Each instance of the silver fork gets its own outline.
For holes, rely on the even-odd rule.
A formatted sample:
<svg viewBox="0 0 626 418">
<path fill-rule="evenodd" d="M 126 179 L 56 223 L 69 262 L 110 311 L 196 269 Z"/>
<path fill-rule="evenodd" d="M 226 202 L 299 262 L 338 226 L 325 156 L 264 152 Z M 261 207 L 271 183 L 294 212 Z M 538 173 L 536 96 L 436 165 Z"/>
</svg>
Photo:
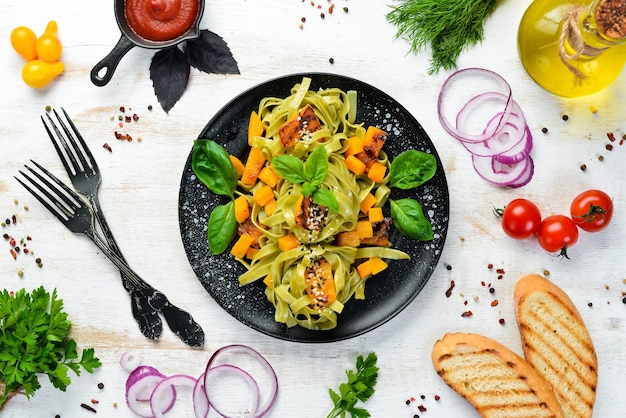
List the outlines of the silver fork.
<svg viewBox="0 0 626 418">
<path fill-rule="evenodd" d="M 58 122 L 59 128 L 50 115 L 46 113 L 48 124 L 42 115 L 41 120 L 58 154 L 75 189 L 86 197 L 91 207 L 96 219 L 111 250 L 124 260 L 123 256 L 115 240 L 101 208 L 98 196 L 98 191 L 101 180 L 100 172 L 95 159 L 86 144 L 82 136 L 65 110 L 61 108 L 69 127 L 63 121 L 56 110 L 52 110 Z M 141 288 L 137 289 L 122 271 L 121 276 L 123 286 L 131 297 L 131 308 L 133 316 L 137 322 L 143 335 L 152 339 L 158 339 L 162 331 L 162 322 L 157 310 L 150 306 L 144 294 L 145 289 Z"/>
<path fill-rule="evenodd" d="M 189 313 L 171 304 L 165 295 L 148 284 L 136 273 L 132 270 L 128 264 L 112 250 L 99 234 L 97 230 L 93 211 L 87 202 L 39 164 L 32 160 L 30 161 L 40 170 L 37 171 L 26 165 L 27 172 L 19 171 L 28 183 L 15 176 L 18 181 L 71 231 L 75 233 L 82 233 L 91 239 L 98 247 L 118 268 L 127 278 L 133 287 L 144 296 L 150 307 L 163 314 L 171 330 L 184 342 L 193 347 L 201 347 L 204 342 L 204 332 Z"/>
</svg>

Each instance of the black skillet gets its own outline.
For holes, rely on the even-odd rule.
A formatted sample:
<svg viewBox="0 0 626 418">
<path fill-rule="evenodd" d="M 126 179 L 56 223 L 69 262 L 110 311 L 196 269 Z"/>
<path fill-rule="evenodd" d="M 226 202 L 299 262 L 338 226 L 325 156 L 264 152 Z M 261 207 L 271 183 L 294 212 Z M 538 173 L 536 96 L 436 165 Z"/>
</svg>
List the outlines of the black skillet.
<svg viewBox="0 0 626 418">
<path fill-rule="evenodd" d="M 108 55 L 97 64 L 94 67 L 91 71 L 91 81 L 97 86 L 105 86 L 111 79 L 117 66 L 125 54 L 130 51 L 133 47 L 137 46 L 150 49 L 158 49 L 165 48 L 176 45 L 184 41 L 197 38 L 200 33 L 199 24 L 203 14 L 204 8 L 204 0 L 199 1 L 198 11 L 194 22 L 186 32 L 179 36 L 170 40 L 162 41 L 153 41 L 144 38 L 135 33 L 128 23 L 125 13 L 125 4 L 126 0 L 114 0 L 114 8 L 116 21 L 121 32 L 121 36 L 117 43 Z"/>
</svg>

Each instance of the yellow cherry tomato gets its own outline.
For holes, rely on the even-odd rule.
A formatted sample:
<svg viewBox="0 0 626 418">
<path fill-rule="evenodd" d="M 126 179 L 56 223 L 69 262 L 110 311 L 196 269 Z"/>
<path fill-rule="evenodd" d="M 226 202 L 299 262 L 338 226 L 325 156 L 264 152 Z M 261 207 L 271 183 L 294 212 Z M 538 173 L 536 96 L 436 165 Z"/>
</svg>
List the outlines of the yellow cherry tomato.
<svg viewBox="0 0 626 418">
<path fill-rule="evenodd" d="M 37 38 L 33 30 L 24 26 L 18 26 L 11 33 L 10 39 L 13 49 L 26 60 L 29 61 L 37 58 L 36 46 Z"/>
<path fill-rule="evenodd" d="M 64 71 L 64 65 L 61 61 L 49 62 L 37 59 L 29 61 L 25 64 L 22 70 L 22 78 L 27 85 L 33 88 L 40 88 L 47 85 L 56 77 Z"/>
<path fill-rule="evenodd" d="M 54 62 L 60 59 L 62 52 L 62 45 L 58 37 L 58 27 L 56 21 L 52 20 L 48 24 L 42 35 L 36 40 L 36 52 L 38 59 L 49 62 Z"/>
</svg>

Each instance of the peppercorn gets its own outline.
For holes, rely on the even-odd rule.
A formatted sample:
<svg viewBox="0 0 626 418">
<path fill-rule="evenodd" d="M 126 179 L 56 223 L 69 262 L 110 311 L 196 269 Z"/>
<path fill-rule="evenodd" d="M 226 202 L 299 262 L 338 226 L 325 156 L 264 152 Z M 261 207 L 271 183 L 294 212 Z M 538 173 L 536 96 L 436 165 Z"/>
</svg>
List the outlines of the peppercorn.
<svg viewBox="0 0 626 418">
<path fill-rule="evenodd" d="M 569 117 L 567 114 L 563 114 L 565 115 L 562 115 L 562 120 L 564 121 L 568 121 Z"/>
<path fill-rule="evenodd" d="M 334 63 L 334 58 L 332 57 L 329 58 L 329 63 L 332 64 Z"/>
<path fill-rule="evenodd" d="M 549 130 L 545 127 L 544 128 L 543 126 L 542 131 L 545 135 L 548 131 Z"/>
<path fill-rule="evenodd" d="M 102 383 L 98 383 L 98 385 L 97 385 L 99 389 L 103 389 L 104 388 L 104 384 Z"/>
<path fill-rule="evenodd" d="M 446 268 L 448 271 L 452 270 L 452 266 L 448 264 L 446 264 Z"/>
<path fill-rule="evenodd" d="M 499 321 L 500 324 L 503 325 L 505 324 L 505 320 L 504 318 L 500 318 Z"/>
<path fill-rule="evenodd" d="M 586 164 L 582 164 L 580 167 L 581 171 L 585 171 L 587 167 Z"/>
<path fill-rule="evenodd" d="M 491 287 L 490 286 L 489 291 L 491 294 L 495 293 L 495 288 Z"/>
<path fill-rule="evenodd" d="M 626 298 L 625 296 L 622 300 L 623 303 L 626 304 Z"/>
</svg>

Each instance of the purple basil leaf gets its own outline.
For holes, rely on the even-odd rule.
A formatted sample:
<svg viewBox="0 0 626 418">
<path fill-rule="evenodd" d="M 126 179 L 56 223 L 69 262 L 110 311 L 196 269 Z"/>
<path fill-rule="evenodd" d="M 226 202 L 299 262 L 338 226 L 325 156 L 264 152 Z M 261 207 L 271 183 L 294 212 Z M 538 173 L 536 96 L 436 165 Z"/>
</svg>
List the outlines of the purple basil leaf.
<svg viewBox="0 0 626 418">
<path fill-rule="evenodd" d="M 199 70 L 207 73 L 226 74 L 239 74 L 238 66 L 226 42 L 218 35 L 210 31 L 204 29 L 200 31 L 200 36 L 193 40 L 189 40 L 185 42 L 184 51 L 191 65 Z"/>
<path fill-rule="evenodd" d="M 174 46 L 168 48 L 162 49 L 154 54 L 150 67 L 150 77 L 153 81 L 153 85 L 156 96 L 164 111 L 168 113 L 180 98 L 184 92 L 188 83 L 190 72 L 190 65 L 184 54 L 178 47 Z"/>
</svg>

